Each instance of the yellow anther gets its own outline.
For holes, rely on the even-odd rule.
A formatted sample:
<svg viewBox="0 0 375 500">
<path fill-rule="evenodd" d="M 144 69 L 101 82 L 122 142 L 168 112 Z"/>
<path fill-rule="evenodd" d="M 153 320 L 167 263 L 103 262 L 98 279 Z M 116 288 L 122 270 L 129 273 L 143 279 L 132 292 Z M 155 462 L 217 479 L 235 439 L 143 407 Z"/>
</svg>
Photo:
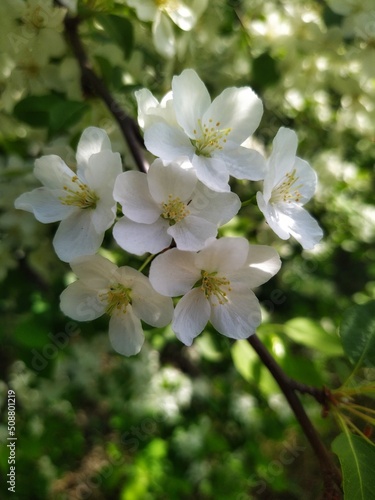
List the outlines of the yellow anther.
<svg viewBox="0 0 375 500">
<path fill-rule="evenodd" d="M 100 200 L 96 193 L 92 190 L 75 175 L 71 178 L 73 185 L 69 187 L 64 184 L 63 189 L 67 194 L 59 198 L 63 205 L 67 205 L 76 206 L 82 209 L 96 208 L 97 202 Z"/>
<path fill-rule="evenodd" d="M 300 178 L 296 175 L 296 169 L 291 170 L 293 171 L 287 173 L 281 182 L 273 189 L 272 194 L 270 201 L 272 203 L 287 202 L 285 203 L 295 202 L 299 202 L 301 198 L 301 194 L 299 190 L 304 184 L 296 184 Z"/>
<path fill-rule="evenodd" d="M 102 301 L 107 303 L 106 310 L 107 314 L 111 315 L 115 312 L 120 313 L 126 313 L 127 306 L 131 303 L 131 289 L 127 288 L 120 283 L 114 283 L 109 287 L 108 291 L 104 293 L 99 295 L 99 297 Z"/>
<path fill-rule="evenodd" d="M 206 124 L 202 124 L 201 120 L 198 120 L 198 125 L 200 133 L 199 137 L 196 130 L 194 130 L 194 135 L 198 136 L 197 139 L 191 141 L 196 150 L 196 154 L 201 156 L 210 157 L 215 150 L 219 150 L 223 149 L 222 144 L 226 142 L 226 138 L 231 131 L 231 128 L 221 129 L 219 127 L 221 122 L 216 122 L 215 126 L 211 126 L 213 119 L 208 119 L 209 126 Z"/>
<path fill-rule="evenodd" d="M 211 299 L 216 298 L 217 302 L 210 302 L 214 306 L 218 304 L 222 305 L 228 302 L 227 294 L 232 290 L 230 286 L 230 281 L 226 278 L 222 276 L 217 276 L 217 272 L 209 273 L 203 269 L 201 272 L 201 280 L 200 287 L 204 294 L 207 299 Z"/>
<path fill-rule="evenodd" d="M 174 225 L 184 219 L 190 212 L 187 208 L 187 206 L 179 197 L 173 198 L 171 194 L 169 194 L 167 202 L 162 203 L 162 209 L 163 211 L 161 215 L 164 219 L 168 220 L 170 225 Z"/>
</svg>

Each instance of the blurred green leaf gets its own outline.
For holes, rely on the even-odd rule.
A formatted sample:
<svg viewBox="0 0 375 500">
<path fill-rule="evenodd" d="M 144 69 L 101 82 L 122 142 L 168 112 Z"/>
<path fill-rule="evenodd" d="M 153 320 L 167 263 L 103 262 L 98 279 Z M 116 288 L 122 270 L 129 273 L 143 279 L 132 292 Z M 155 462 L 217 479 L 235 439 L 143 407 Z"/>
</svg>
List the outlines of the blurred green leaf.
<svg viewBox="0 0 375 500">
<path fill-rule="evenodd" d="M 258 361 L 258 357 L 256 353 L 249 344 L 246 340 L 237 340 L 231 348 L 231 352 L 234 364 L 237 370 L 243 377 L 243 378 L 249 382 L 254 380 L 254 364 Z"/>
<path fill-rule="evenodd" d="M 374 480 L 373 465 L 375 462 L 375 448 L 358 436 L 347 433 L 342 433 L 332 442 L 332 450 L 338 455 L 342 469 L 343 477 L 343 486 L 345 498 L 349 500 L 373 500 L 374 496 Z"/>
<path fill-rule="evenodd" d="M 43 96 L 28 96 L 17 103 L 14 108 L 14 113 L 16 118 L 34 127 L 48 127 L 50 119 L 50 111 L 59 101 L 58 95 L 47 95 Z"/>
<path fill-rule="evenodd" d="M 280 78 L 280 74 L 275 60 L 268 53 L 264 53 L 258 57 L 253 60 L 253 78 L 252 76 L 253 85 L 263 87 L 272 85 L 278 82 Z"/>
<path fill-rule="evenodd" d="M 307 318 L 299 317 L 286 322 L 284 325 L 284 331 L 289 338 L 298 343 L 317 350 L 327 355 L 334 356 L 339 356 L 343 354 L 343 352 L 339 337 L 334 336 L 329 334 L 316 322 Z"/>
<path fill-rule="evenodd" d="M 357 364 L 364 365 L 368 367 L 373 367 L 375 363 L 375 301 L 371 301 L 364 304 L 354 306 L 345 311 L 340 327 L 340 334 L 345 353 L 353 364 Z"/>
<path fill-rule="evenodd" d="M 54 94 L 42 96 L 30 96 L 25 98 L 16 104 L 14 111 L 16 118 L 34 127 L 47 127 L 51 133 L 56 133 L 62 130 L 65 130 L 79 120 L 88 108 L 87 104 L 77 101 L 70 101 L 61 96 Z"/>
<path fill-rule="evenodd" d="M 72 101 L 61 100 L 61 101 L 56 102 L 55 106 L 50 110 L 50 115 L 49 126 L 51 133 L 56 133 L 65 130 L 74 124 L 77 123 L 82 116 L 86 111 L 88 107 L 85 103 Z"/>
<path fill-rule="evenodd" d="M 102 26 L 106 34 L 109 38 L 119 46 L 122 50 L 126 59 L 130 57 L 133 47 L 133 27 L 131 22 L 126 18 L 114 15 L 107 15 L 97 14 L 96 18 Z"/>
</svg>

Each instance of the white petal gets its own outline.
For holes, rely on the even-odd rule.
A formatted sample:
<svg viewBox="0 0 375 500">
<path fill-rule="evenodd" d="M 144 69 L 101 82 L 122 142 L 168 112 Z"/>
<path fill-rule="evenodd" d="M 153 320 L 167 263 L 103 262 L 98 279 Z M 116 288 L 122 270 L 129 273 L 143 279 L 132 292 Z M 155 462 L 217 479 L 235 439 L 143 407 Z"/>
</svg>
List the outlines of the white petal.
<svg viewBox="0 0 375 500">
<path fill-rule="evenodd" d="M 84 171 L 84 177 L 89 187 L 97 192 L 99 196 L 109 191 L 112 196 L 113 187 L 116 179 L 122 172 L 121 158 L 119 154 L 106 150 L 99 153 L 92 155 L 88 161 L 86 169 Z"/>
<path fill-rule="evenodd" d="M 108 206 L 108 200 L 104 200 L 100 199 L 97 203 L 96 209 L 92 210 L 92 214 L 91 218 L 92 224 L 98 234 L 104 233 L 108 229 L 111 227 L 114 222 L 116 215 L 116 204 L 112 199 L 112 204 Z"/>
<path fill-rule="evenodd" d="M 63 185 L 70 185 L 72 177 L 76 174 L 69 168 L 61 158 L 55 155 L 45 155 L 35 161 L 34 175 L 45 186 L 51 189 L 63 189 Z"/>
<path fill-rule="evenodd" d="M 278 204 L 279 212 L 279 224 L 293 236 L 301 245 L 305 249 L 311 250 L 323 237 L 323 232 L 315 219 L 303 208 L 295 204 Z"/>
<path fill-rule="evenodd" d="M 147 179 L 148 174 L 132 171 L 128 171 L 118 176 L 116 180 L 113 193 L 114 197 L 122 206 L 123 213 L 133 221 L 148 224 L 155 222 L 159 217 L 161 213 L 161 209 L 155 202 L 150 194 Z"/>
<path fill-rule="evenodd" d="M 166 4 L 166 11 L 174 23 L 181 29 L 185 31 L 190 31 L 194 26 L 196 22 L 196 16 L 193 10 L 184 5 L 185 4 L 180 3 L 177 7 L 168 7 L 168 4 Z"/>
<path fill-rule="evenodd" d="M 155 160 L 152 165 L 151 165 L 147 174 L 147 179 L 150 192 L 154 200 L 159 203 L 168 202 L 168 196 L 170 195 L 173 199 L 178 197 L 182 201 L 189 201 L 197 182 L 196 174 L 191 170 L 184 170 L 176 162 L 165 166 L 161 160 Z"/>
<path fill-rule="evenodd" d="M 189 139 L 182 130 L 164 123 L 156 123 L 147 129 L 146 130 L 144 136 L 145 145 L 148 150 L 156 156 L 159 157 L 165 161 L 174 161 L 181 157 L 187 157 L 191 159 L 194 154 L 194 148 Z"/>
<path fill-rule="evenodd" d="M 149 90 L 144 88 L 135 92 L 135 96 L 137 101 L 138 109 L 138 123 L 143 130 L 149 123 L 149 113 L 159 106 L 159 102 L 158 101 Z"/>
<path fill-rule="evenodd" d="M 58 198 L 58 195 L 65 196 L 65 192 L 62 190 L 52 190 L 42 187 L 21 195 L 15 200 L 15 208 L 27 211 L 33 213 L 37 220 L 43 223 L 49 223 L 62 220 L 77 212 L 77 207 L 65 205 L 60 202 Z"/>
<path fill-rule="evenodd" d="M 119 353 L 126 356 L 131 356 L 139 353 L 144 342 L 144 335 L 140 319 L 135 315 L 130 305 L 128 305 L 125 313 L 117 314 L 113 314 L 110 319 L 109 326 L 109 339 L 114 350 Z"/>
<path fill-rule="evenodd" d="M 281 266 L 281 261 L 277 252 L 272 247 L 261 245 L 249 245 L 248 257 L 245 266 L 239 270 L 229 275 L 230 283 L 242 284 L 250 288 L 254 288 L 265 283 L 277 273 Z"/>
<path fill-rule="evenodd" d="M 226 192 L 230 190 L 228 183 L 229 179 L 229 174 L 226 167 L 225 161 L 220 158 L 211 158 L 194 155 L 192 163 L 196 171 L 197 176 L 200 181 L 212 190 L 220 192 Z"/>
<path fill-rule="evenodd" d="M 256 196 L 257 202 L 259 208 L 262 212 L 266 220 L 270 227 L 281 239 L 285 240 L 290 237 L 289 232 L 285 228 L 280 226 L 279 211 L 271 204 L 265 201 L 264 195 L 260 192 L 257 192 Z"/>
<path fill-rule="evenodd" d="M 275 186 L 285 177 L 286 173 L 291 171 L 295 162 L 298 141 L 296 133 L 290 129 L 281 127 L 277 133 L 273 141 L 273 148 L 268 163 L 269 167 L 269 171 L 265 178 L 265 186 L 264 190 L 266 195 L 268 195 L 268 190 L 273 188 Z"/>
<path fill-rule="evenodd" d="M 241 202 L 238 196 L 234 193 L 220 193 L 212 190 L 200 183 L 199 184 L 189 205 L 190 214 L 197 215 L 219 226 L 223 225 L 234 217 L 241 207 Z"/>
<path fill-rule="evenodd" d="M 152 27 L 152 31 L 154 44 L 157 51 L 162 55 L 167 58 L 172 58 L 175 54 L 175 39 L 172 26 L 169 19 L 161 12 L 157 10 Z"/>
<path fill-rule="evenodd" d="M 296 183 L 299 187 L 298 190 L 301 196 L 300 195 L 299 203 L 303 205 L 304 204 L 311 199 L 315 192 L 317 183 L 317 175 L 313 168 L 305 161 L 297 157 L 295 159 L 294 167 L 296 170 L 296 175 L 298 179 Z"/>
<path fill-rule="evenodd" d="M 111 150 L 111 144 L 108 136 L 106 132 L 102 129 L 95 127 L 89 127 L 84 130 L 78 143 L 76 156 L 78 168 L 85 168 L 88 164 L 89 159 L 92 155 L 100 152 L 104 150 Z"/>
<path fill-rule="evenodd" d="M 257 180 L 264 179 L 266 168 L 266 162 L 263 156 L 259 153 L 257 151 L 240 146 L 240 147 L 230 150 L 226 149 L 217 154 L 217 156 L 224 160 L 229 174 L 238 179 Z"/>
<path fill-rule="evenodd" d="M 230 338 L 237 339 L 243 339 L 248 337 L 255 332 L 261 321 L 261 313 L 259 303 L 254 293 L 249 290 L 244 292 L 233 290 L 228 297 L 229 301 L 222 305 L 218 305 L 211 308 L 211 315 L 210 320 L 215 329 L 220 333 Z"/>
<path fill-rule="evenodd" d="M 113 236 L 120 247 L 129 252 L 138 255 L 142 255 L 146 253 L 156 254 L 169 246 L 172 240 L 172 237 L 168 235 L 167 230 L 169 226 L 167 221 L 160 218 L 155 222 L 151 224 L 145 224 L 134 222 L 123 216 L 115 225 L 113 229 Z"/>
<path fill-rule="evenodd" d="M 225 273 L 232 272 L 244 266 L 248 255 L 249 245 L 248 241 L 244 238 L 240 237 L 236 238 L 225 237 L 215 240 L 197 254 L 195 260 L 195 264 L 198 269 L 207 271 L 208 272 L 220 272 Z"/>
<path fill-rule="evenodd" d="M 60 307 L 63 313 L 67 316 L 78 321 L 90 321 L 102 316 L 105 312 L 105 305 L 99 298 L 97 290 L 87 287 L 85 284 L 78 280 L 67 287 L 60 295 Z"/>
<path fill-rule="evenodd" d="M 258 286 L 266 282 L 280 270 L 281 262 L 279 255 L 272 247 L 263 245 L 249 245 L 249 250 L 247 260 L 247 264 L 251 270 L 252 278 L 251 286 L 254 287 Z"/>
<path fill-rule="evenodd" d="M 184 218 L 181 222 L 169 227 L 168 232 L 175 240 L 177 248 L 181 250 L 192 251 L 196 251 L 200 250 L 204 247 L 206 240 L 212 237 L 215 238 L 217 234 L 217 225 L 200 217 L 191 215 Z"/>
<path fill-rule="evenodd" d="M 87 287 L 98 290 L 105 289 L 111 281 L 115 281 L 118 279 L 117 274 L 118 267 L 113 263 L 100 255 L 87 255 L 78 257 L 70 262 L 70 266 L 81 282 L 84 282 Z"/>
<path fill-rule="evenodd" d="M 92 222 L 92 215 L 89 210 L 80 210 L 61 222 L 53 241 L 53 245 L 58 256 L 63 262 L 69 262 L 75 258 L 84 255 L 90 255 L 96 253 L 102 243 L 104 236 L 104 232 L 100 234 L 97 233 Z"/>
<path fill-rule="evenodd" d="M 231 128 L 228 139 L 235 142 L 239 145 L 252 135 L 258 126 L 260 122 L 263 112 L 263 107 L 262 102 L 254 92 L 248 87 L 236 88 L 232 87 L 224 90 L 219 96 L 215 98 L 211 105 L 204 114 L 202 122 L 207 124 L 209 119 L 214 123 L 220 123 L 219 130 Z"/>
<path fill-rule="evenodd" d="M 178 76 L 174 76 L 172 80 L 172 87 L 175 111 L 177 121 L 191 139 L 195 138 L 194 130 L 198 128 L 198 121 L 209 107 L 211 103 L 211 98 L 205 85 L 194 70 L 190 69 L 186 69 Z"/>
<path fill-rule="evenodd" d="M 150 268 L 149 277 L 151 283 L 155 290 L 164 295 L 171 297 L 179 296 L 184 294 L 191 289 L 200 278 L 200 270 L 195 267 L 194 262 L 196 254 L 193 252 L 186 252 L 174 248 L 156 257 L 152 263 Z"/>
<path fill-rule="evenodd" d="M 190 346 L 196 336 L 202 332 L 209 319 L 211 307 L 208 301 L 204 296 L 200 288 L 195 288 L 181 298 L 176 307 L 172 324 L 172 328 L 178 339 L 186 345 Z"/>
<path fill-rule="evenodd" d="M 171 322 L 173 314 L 173 303 L 171 298 L 161 295 L 155 291 L 146 277 L 133 269 L 131 270 L 138 274 L 135 278 L 131 293 L 133 310 L 137 316 L 148 324 L 157 327 L 163 327 Z"/>
</svg>

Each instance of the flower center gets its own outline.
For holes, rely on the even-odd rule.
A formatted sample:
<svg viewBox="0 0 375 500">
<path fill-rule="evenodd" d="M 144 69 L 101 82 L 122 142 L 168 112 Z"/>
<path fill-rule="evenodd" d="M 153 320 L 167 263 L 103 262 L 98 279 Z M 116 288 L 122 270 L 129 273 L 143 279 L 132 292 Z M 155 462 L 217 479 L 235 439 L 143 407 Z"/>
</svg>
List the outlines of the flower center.
<svg viewBox="0 0 375 500">
<path fill-rule="evenodd" d="M 187 208 L 187 206 L 179 197 L 173 198 L 171 194 L 169 194 L 167 202 L 162 203 L 162 207 L 163 213 L 162 211 L 161 217 L 168 220 L 170 226 L 174 225 L 184 219 L 191 212 Z"/>
<path fill-rule="evenodd" d="M 125 314 L 127 306 L 132 303 L 131 298 L 131 289 L 127 288 L 120 283 L 115 283 L 110 286 L 107 292 L 100 295 L 101 300 L 107 302 L 106 313 L 111 315 L 115 312 Z"/>
<path fill-rule="evenodd" d="M 281 182 L 273 189 L 271 199 L 270 197 L 270 202 L 273 203 L 285 202 L 289 203 L 294 201 L 298 203 L 301 198 L 301 194 L 299 191 L 303 184 L 296 184 L 299 178 L 296 174 L 296 169 L 292 169 L 294 170 L 286 174 L 282 182 Z"/>
<path fill-rule="evenodd" d="M 62 204 L 76 206 L 82 209 L 95 209 L 99 198 L 94 191 L 93 191 L 85 184 L 80 181 L 76 175 L 72 177 L 73 188 L 65 185 L 64 184 L 63 188 L 66 194 L 65 196 L 59 198 Z"/>
<path fill-rule="evenodd" d="M 159 8 L 161 10 L 175 10 L 179 7 L 178 2 L 177 0 L 154 0 L 155 3 L 158 9 Z"/>
<path fill-rule="evenodd" d="M 201 281 L 200 288 L 204 293 L 206 298 L 210 299 L 212 295 L 216 298 L 219 304 L 222 305 L 228 302 L 227 293 L 231 291 L 230 282 L 227 278 L 221 276 L 217 276 L 217 272 L 209 273 L 203 269 L 201 272 Z M 214 303 L 213 306 L 218 305 Z"/>
<path fill-rule="evenodd" d="M 192 143 L 196 150 L 196 154 L 199 156 L 211 157 L 212 153 L 217 150 L 222 150 L 227 140 L 226 138 L 231 131 L 232 128 L 220 129 L 220 121 L 213 124 L 213 120 L 209 119 L 207 124 L 203 124 L 199 118 L 198 123 L 198 129 L 194 129 L 193 133 L 196 138 L 191 140 Z"/>
</svg>

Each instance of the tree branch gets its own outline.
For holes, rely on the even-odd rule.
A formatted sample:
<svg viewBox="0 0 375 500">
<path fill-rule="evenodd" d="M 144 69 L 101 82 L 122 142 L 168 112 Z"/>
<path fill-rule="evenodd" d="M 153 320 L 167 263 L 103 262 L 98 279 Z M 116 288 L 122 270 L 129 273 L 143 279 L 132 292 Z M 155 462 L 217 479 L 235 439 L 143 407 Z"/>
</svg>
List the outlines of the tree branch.
<svg viewBox="0 0 375 500">
<path fill-rule="evenodd" d="M 248 338 L 250 344 L 256 352 L 264 365 L 266 366 L 278 384 L 288 402 L 319 461 L 323 476 L 325 491 L 325 500 L 332 499 L 341 498 L 341 473 L 333 461 L 332 457 L 326 448 L 304 409 L 302 404 L 294 391 L 302 389 L 303 392 L 313 395 L 311 389 L 299 383 L 288 377 L 274 359 L 256 334 Z"/>
<path fill-rule="evenodd" d="M 136 122 L 124 112 L 120 105 L 113 97 L 104 83 L 93 70 L 78 33 L 78 29 L 80 22 L 80 18 L 67 15 L 64 20 L 65 32 L 67 38 L 80 67 L 82 78 L 82 88 L 91 90 L 94 94 L 102 99 L 105 103 L 117 122 L 133 157 L 138 169 L 142 172 L 147 172 L 149 167 L 140 146 L 143 142 Z"/>
</svg>

